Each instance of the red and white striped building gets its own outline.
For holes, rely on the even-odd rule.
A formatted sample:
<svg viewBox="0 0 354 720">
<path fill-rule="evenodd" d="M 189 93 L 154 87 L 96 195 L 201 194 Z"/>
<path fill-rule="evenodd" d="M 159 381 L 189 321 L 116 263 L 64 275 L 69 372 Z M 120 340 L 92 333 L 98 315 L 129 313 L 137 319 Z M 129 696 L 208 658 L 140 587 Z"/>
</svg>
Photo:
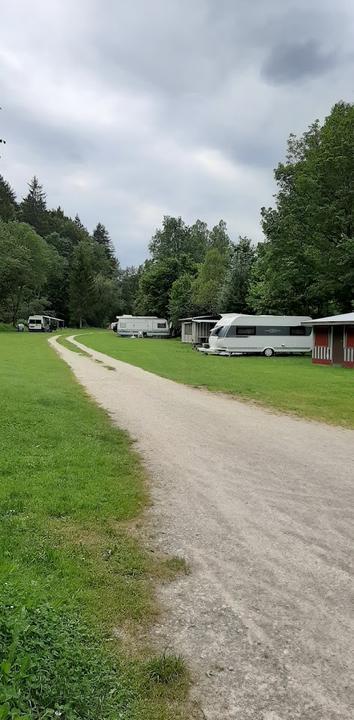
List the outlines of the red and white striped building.
<svg viewBox="0 0 354 720">
<path fill-rule="evenodd" d="M 306 321 L 302 323 L 303 325 L 312 326 L 314 335 L 312 357 L 312 362 L 318 364 L 324 364 L 328 365 L 332 364 L 339 365 L 346 367 L 354 368 L 354 312 L 343 314 L 342 315 L 332 316 L 310 321 Z"/>
</svg>

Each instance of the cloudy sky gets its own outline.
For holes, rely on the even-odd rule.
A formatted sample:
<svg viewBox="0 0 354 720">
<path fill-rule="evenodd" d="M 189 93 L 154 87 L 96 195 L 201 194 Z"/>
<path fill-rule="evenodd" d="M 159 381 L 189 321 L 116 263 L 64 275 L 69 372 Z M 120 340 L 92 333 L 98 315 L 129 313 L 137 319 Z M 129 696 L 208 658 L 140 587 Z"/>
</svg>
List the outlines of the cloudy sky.
<svg viewBox="0 0 354 720">
<path fill-rule="evenodd" d="M 15 0 L 2 6 L 0 28 L 0 134 L 8 139 L 0 161 L 0 171 L 12 184 L 20 197 L 25 193 L 27 180 L 36 173 L 46 189 L 49 207 L 60 205 L 70 214 L 78 214 L 91 231 L 99 219 L 107 225 L 123 264 L 135 264 L 146 258 L 148 241 L 165 214 L 180 215 L 189 223 L 200 217 L 212 225 L 223 217 L 233 238 L 243 233 L 260 240 L 259 208 L 271 202 L 274 189 L 272 170 L 284 154 L 289 131 L 302 132 L 315 117 L 323 118 L 337 99 L 354 100 L 354 8 L 352 0 L 237 0 L 65 0 Z"/>
</svg>

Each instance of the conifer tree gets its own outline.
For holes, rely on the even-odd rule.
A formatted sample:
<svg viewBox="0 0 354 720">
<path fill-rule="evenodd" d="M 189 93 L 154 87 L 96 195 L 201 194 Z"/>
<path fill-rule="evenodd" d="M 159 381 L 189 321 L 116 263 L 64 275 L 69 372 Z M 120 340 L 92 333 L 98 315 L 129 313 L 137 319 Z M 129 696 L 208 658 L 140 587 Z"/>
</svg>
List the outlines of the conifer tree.
<svg viewBox="0 0 354 720">
<path fill-rule="evenodd" d="M 35 175 L 29 184 L 29 190 L 27 195 L 23 200 L 20 206 L 20 217 L 22 221 L 27 223 L 33 227 L 39 235 L 45 236 L 47 231 L 46 202 L 46 195 L 41 184 Z"/>
<path fill-rule="evenodd" d="M 14 191 L 8 182 L 0 174 L 0 219 L 6 221 L 15 219 L 17 205 L 16 200 L 16 196 Z"/>
</svg>

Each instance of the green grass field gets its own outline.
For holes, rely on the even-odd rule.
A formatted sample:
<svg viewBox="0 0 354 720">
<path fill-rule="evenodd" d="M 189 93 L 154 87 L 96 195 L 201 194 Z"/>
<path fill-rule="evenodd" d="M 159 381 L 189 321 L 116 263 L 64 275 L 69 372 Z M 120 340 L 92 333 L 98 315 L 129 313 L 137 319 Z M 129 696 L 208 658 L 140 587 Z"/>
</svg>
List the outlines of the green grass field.
<svg viewBox="0 0 354 720">
<path fill-rule="evenodd" d="M 177 566 L 173 559 L 158 559 L 142 547 L 132 529 L 148 500 L 143 470 L 126 434 L 112 427 L 107 415 L 89 400 L 66 366 L 48 345 L 48 335 L 6 333 L 0 339 L 0 435 L 1 439 L 0 472 L 0 720 L 38 720 L 61 717 L 66 720 L 169 720 L 186 717 L 184 710 L 188 682 L 182 660 L 164 656 L 150 659 L 145 648 L 138 643 L 139 631 L 155 618 L 154 578 L 170 578 Z M 115 635 L 114 628 L 130 638 L 129 651 Z"/>
<path fill-rule="evenodd" d="M 310 357 L 225 357 L 205 356 L 177 340 L 138 339 L 119 338 L 111 331 L 97 333 L 93 331 L 84 335 L 80 341 L 87 346 L 105 353 L 115 358 L 138 366 L 144 369 L 179 382 L 216 391 L 229 393 L 246 400 L 255 402 L 281 411 L 346 427 L 354 427 L 354 372 L 347 369 L 312 365 Z"/>
</svg>

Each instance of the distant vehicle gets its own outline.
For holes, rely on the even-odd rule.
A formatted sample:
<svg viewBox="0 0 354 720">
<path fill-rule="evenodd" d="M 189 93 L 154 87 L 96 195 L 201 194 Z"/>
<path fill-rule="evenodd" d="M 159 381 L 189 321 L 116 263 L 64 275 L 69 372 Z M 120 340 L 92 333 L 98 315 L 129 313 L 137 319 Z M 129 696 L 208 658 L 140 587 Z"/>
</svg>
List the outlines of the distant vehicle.
<svg viewBox="0 0 354 720">
<path fill-rule="evenodd" d="M 33 315 L 28 318 L 28 328 L 29 332 L 52 332 L 60 327 L 64 327 L 64 321 L 65 320 L 46 315 Z"/>
<path fill-rule="evenodd" d="M 159 318 L 155 316 L 141 316 L 124 315 L 120 316 L 117 316 L 117 333 L 119 336 L 138 337 L 168 337 L 170 333 L 169 325 L 166 319 Z"/>
<path fill-rule="evenodd" d="M 276 354 L 297 354 L 311 352 L 313 341 L 311 328 L 302 326 L 301 323 L 312 319 L 307 316 L 283 316 L 261 315 L 228 314 L 222 316 L 211 331 L 208 347 L 198 348 L 202 352 L 227 355 L 240 354 L 249 354 L 256 353 L 270 357 Z"/>
</svg>

